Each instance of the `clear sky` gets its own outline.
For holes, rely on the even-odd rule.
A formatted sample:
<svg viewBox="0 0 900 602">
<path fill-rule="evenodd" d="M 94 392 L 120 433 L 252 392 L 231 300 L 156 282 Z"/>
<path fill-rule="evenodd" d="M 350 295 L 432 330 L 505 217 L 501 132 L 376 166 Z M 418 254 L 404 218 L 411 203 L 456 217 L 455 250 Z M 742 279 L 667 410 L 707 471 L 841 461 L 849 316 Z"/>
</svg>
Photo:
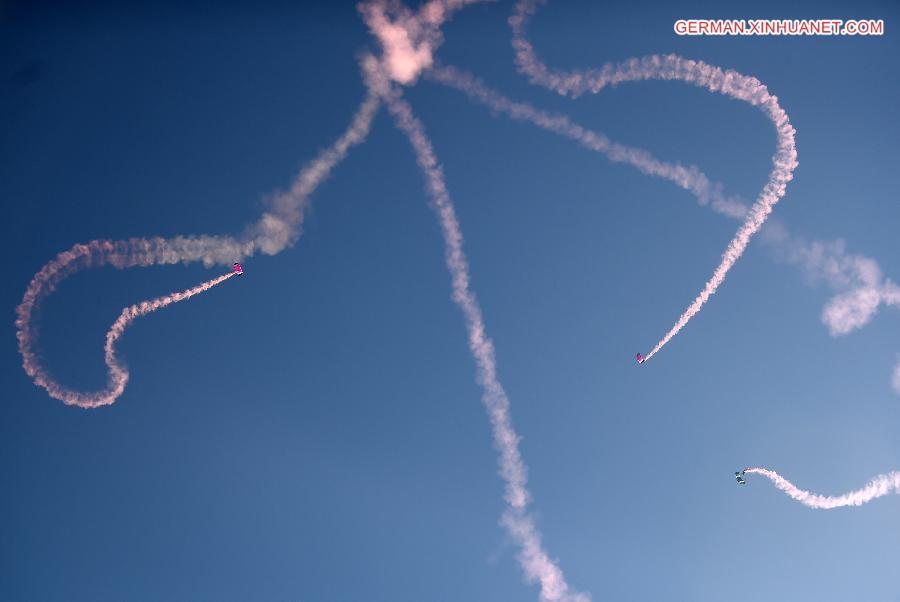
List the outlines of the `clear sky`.
<svg viewBox="0 0 900 602">
<path fill-rule="evenodd" d="M 0 517 L 0 600 L 536 601 L 537 588 L 523 583 L 514 545 L 499 524 L 503 489 L 461 316 L 451 300 L 441 237 L 409 145 L 382 110 L 369 135 L 315 193 L 301 240 L 286 252 L 246 260 L 246 276 L 137 321 L 118 346 L 132 373 L 127 391 L 113 406 L 89 411 L 64 406 L 30 383 L 16 348 L 14 310 L 33 275 L 59 252 L 88 239 L 235 233 L 257 218 L 266 199 L 343 131 L 366 92 L 357 67 L 361 51 L 378 49 L 352 3 L 267 3 L 265 8 L 226 2 L 215 6 L 15 3 L 0 8 L 0 194 L 3 204 L 5 342 L 0 347 Z M 473 279 L 510 399 L 544 543 L 572 586 L 600 600 L 899 600 L 900 498 L 886 497 L 859 508 L 817 511 L 798 505 L 759 477 L 736 487 L 732 471 L 750 465 L 770 466 L 802 487 L 830 495 L 857 488 L 878 473 L 900 469 L 900 398 L 889 382 L 900 348 L 900 311 L 886 307 L 862 329 L 833 338 L 819 316 L 834 292 L 755 239 L 705 309 L 652 362 L 638 367 L 632 357 L 660 339 L 708 278 L 738 224 L 699 206 L 689 193 L 538 129 L 494 115 L 450 89 L 422 79 L 405 93 L 436 147 L 461 223 Z M 893 2 L 605 3 L 556 1 L 541 9 L 530 25 L 530 39 L 549 66 L 580 69 L 651 53 L 676 53 L 757 77 L 777 96 L 796 129 L 799 166 L 774 216 L 803 241 L 845 239 L 847 252 L 873 258 L 887 277 L 899 280 L 897 163 L 900 158 L 898 6 Z M 530 84 L 515 69 L 507 19 L 513 6 L 505 1 L 463 8 L 446 27 L 437 59 L 472 72 L 506 95 L 561 114 L 665 160 L 693 164 L 746 201 L 756 197 L 770 170 L 776 133 L 763 114 L 747 105 L 676 82 L 629 83 L 572 101 Z M 104 386 L 103 335 L 124 305 L 196 284 L 223 271 L 195 264 L 119 271 L 104 267 L 66 280 L 40 312 L 42 360 L 66 386 L 88 390 Z M 671 30 L 676 18 L 884 18 L 883 37 L 679 37 Z"/>
</svg>

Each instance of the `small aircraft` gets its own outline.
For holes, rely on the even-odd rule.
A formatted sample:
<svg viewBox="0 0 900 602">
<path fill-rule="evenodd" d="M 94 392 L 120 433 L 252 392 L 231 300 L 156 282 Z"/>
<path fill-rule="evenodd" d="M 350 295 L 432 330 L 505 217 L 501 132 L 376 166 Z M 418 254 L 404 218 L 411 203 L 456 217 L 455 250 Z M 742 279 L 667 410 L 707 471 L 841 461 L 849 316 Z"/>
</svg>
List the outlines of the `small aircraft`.
<svg viewBox="0 0 900 602">
<path fill-rule="evenodd" d="M 644 363 L 645 359 L 640 353 L 637 353 L 636 356 L 636 361 L 640 364 Z"/>
<path fill-rule="evenodd" d="M 746 485 L 746 481 L 743 477 L 744 473 L 744 471 L 738 471 L 740 472 L 735 472 L 735 476 L 736 482 L 740 485 Z"/>
<path fill-rule="evenodd" d="M 237 275 L 243 275 L 243 269 L 240 263 L 235 262 L 233 265 L 233 273 Z"/>
</svg>

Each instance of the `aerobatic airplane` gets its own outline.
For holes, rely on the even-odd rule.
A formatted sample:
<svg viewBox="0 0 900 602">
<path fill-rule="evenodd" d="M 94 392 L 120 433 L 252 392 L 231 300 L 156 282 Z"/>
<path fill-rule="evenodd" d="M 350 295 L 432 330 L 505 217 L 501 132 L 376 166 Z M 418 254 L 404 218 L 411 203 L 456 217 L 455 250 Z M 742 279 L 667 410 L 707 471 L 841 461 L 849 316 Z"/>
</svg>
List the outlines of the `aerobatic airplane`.
<svg viewBox="0 0 900 602">
<path fill-rule="evenodd" d="M 233 273 L 237 275 L 243 275 L 243 269 L 240 263 L 235 262 L 233 265 Z"/>
<path fill-rule="evenodd" d="M 745 485 L 746 483 L 745 479 L 743 478 L 744 472 L 745 471 L 738 471 L 740 472 L 735 472 L 735 476 L 736 482 L 740 485 Z"/>
<path fill-rule="evenodd" d="M 637 353 L 636 356 L 636 361 L 640 364 L 644 363 L 645 359 L 640 353 Z"/>
</svg>

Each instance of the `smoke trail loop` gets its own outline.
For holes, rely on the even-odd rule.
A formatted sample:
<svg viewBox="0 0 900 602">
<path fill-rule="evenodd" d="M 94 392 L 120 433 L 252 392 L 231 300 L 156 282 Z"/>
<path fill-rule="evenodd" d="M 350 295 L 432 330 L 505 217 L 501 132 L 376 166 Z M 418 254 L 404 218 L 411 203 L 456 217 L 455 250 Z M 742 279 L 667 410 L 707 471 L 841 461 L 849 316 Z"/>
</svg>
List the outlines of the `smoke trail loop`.
<svg viewBox="0 0 900 602">
<path fill-rule="evenodd" d="M 105 361 L 108 371 L 106 389 L 94 392 L 80 392 L 63 387 L 50 378 L 39 364 L 29 363 L 26 367 L 36 384 L 46 389 L 49 395 L 67 404 L 89 409 L 111 404 L 124 392 L 129 378 L 129 371 L 116 355 L 115 345 L 128 327 L 135 319 L 172 304 L 177 303 L 209 290 L 235 275 L 232 271 L 183 291 L 140 302 L 124 308 L 106 335 L 104 350 Z"/>
<path fill-rule="evenodd" d="M 37 386 L 43 387 L 51 396 L 69 405 L 91 408 L 110 404 L 121 395 L 127 382 L 127 373 L 109 362 L 109 378 L 106 390 L 93 393 L 85 393 L 66 388 L 54 379 L 40 361 L 38 350 L 39 329 L 35 319 L 43 300 L 55 291 L 63 280 L 81 270 L 109 265 L 119 269 L 200 261 L 207 266 L 232 264 L 258 252 L 273 255 L 293 245 L 300 236 L 309 196 L 347 154 L 350 148 L 363 142 L 380 105 L 379 95 L 370 92 L 357 111 L 345 132 L 300 172 L 290 188 L 271 199 L 269 208 L 258 221 L 247 226 L 240 237 L 203 235 L 197 236 L 138 238 L 117 241 L 97 240 L 75 245 L 46 264 L 31 280 L 16 311 L 16 335 L 24 369 Z"/>
</svg>

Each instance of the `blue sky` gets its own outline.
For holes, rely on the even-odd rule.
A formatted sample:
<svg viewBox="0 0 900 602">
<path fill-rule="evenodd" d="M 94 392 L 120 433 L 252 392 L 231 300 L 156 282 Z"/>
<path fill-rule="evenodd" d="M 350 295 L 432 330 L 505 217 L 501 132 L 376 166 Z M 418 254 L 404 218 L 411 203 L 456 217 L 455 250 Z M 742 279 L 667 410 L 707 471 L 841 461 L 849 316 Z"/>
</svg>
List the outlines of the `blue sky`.
<svg viewBox="0 0 900 602">
<path fill-rule="evenodd" d="M 268 3 L 267 8 L 91 5 L 78 9 L 49 5 L 7 8 L 0 18 L 0 104 L 6 125 L 0 140 L 0 194 L 4 202 L 6 344 L 0 347 L 2 369 L 0 598 L 11 600 L 535 600 L 538 591 L 522 582 L 514 547 L 499 525 L 502 487 L 460 315 L 451 302 L 440 237 L 409 145 L 382 111 L 369 136 L 315 193 L 303 236 L 292 250 L 246 261 L 246 277 L 135 322 L 119 347 L 131 370 L 130 386 L 114 406 L 93 411 L 64 407 L 30 384 L 16 349 L 12 313 L 33 274 L 57 253 L 89 238 L 236 232 L 258 216 L 264 199 L 342 132 L 364 94 L 356 58 L 375 45 L 351 4 Z M 739 490 L 730 474 L 744 465 L 770 466 L 806 489 L 839 494 L 900 465 L 900 400 L 888 383 L 896 359 L 898 311 L 885 309 L 861 330 L 835 340 L 818 318 L 831 293 L 754 241 L 705 310 L 650 363 L 638 368 L 631 358 L 659 338 L 705 282 L 737 225 L 698 206 L 690 194 L 532 127 L 493 116 L 453 91 L 423 80 L 405 94 L 431 136 L 459 215 L 473 278 L 509 395 L 545 544 L 573 586 L 600 600 L 900 599 L 894 561 L 900 542 L 899 500 L 889 497 L 858 508 L 819 512 L 797 505 L 758 477 Z M 575 69 L 658 52 L 674 52 L 758 77 L 778 96 L 796 129 L 800 165 L 775 216 L 808 240 L 846 239 L 848 250 L 874 258 L 888 277 L 900 278 L 896 168 L 899 148 L 896 6 L 890 3 L 627 3 L 555 2 L 542 9 L 530 25 L 531 39 L 548 65 Z M 438 59 L 474 73 L 506 94 L 571 118 L 666 160 L 693 164 L 747 200 L 754 197 L 768 176 L 776 136 L 762 114 L 744 104 L 677 83 L 632 83 L 573 101 L 529 85 L 514 69 L 507 24 L 510 2 L 465 8 L 445 28 Z M 218 275 L 197 265 L 126 270 L 96 269 L 69 279 L 45 303 L 41 317 L 43 359 L 60 381 L 86 390 L 103 386 L 103 334 L 123 306 Z M 688 18 L 883 18 L 887 34 L 879 38 L 689 38 L 673 35 L 674 20 Z"/>
</svg>

